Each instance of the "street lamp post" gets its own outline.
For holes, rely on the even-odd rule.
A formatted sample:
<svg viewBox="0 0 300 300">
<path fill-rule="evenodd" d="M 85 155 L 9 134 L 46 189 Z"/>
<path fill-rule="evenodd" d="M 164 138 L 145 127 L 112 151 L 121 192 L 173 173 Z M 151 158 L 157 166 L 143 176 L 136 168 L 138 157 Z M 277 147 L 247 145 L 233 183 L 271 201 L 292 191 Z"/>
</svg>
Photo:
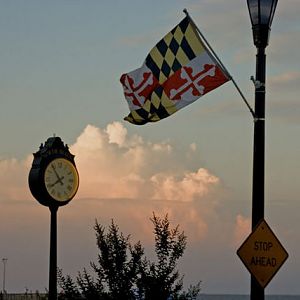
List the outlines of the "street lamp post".
<svg viewBox="0 0 300 300">
<path fill-rule="evenodd" d="M 254 44 L 257 48 L 256 63 L 256 78 L 253 80 L 255 85 L 255 111 L 254 134 L 253 167 L 253 178 L 252 201 L 252 231 L 264 217 L 264 191 L 265 169 L 265 90 L 266 68 L 266 60 L 265 49 L 268 44 L 270 31 L 273 18 L 276 8 L 278 0 L 247 0 L 248 7 L 252 25 L 253 36 Z M 261 287 L 252 274 L 251 279 L 251 300 L 264 300 L 264 288 Z"/>
<path fill-rule="evenodd" d="M 6 258 L 2 258 L 3 266 L 3 294 L 7 293 L 5 291 L 5 284 L 6 270 L 6 264 L 8 259 Z"/>
</svg>

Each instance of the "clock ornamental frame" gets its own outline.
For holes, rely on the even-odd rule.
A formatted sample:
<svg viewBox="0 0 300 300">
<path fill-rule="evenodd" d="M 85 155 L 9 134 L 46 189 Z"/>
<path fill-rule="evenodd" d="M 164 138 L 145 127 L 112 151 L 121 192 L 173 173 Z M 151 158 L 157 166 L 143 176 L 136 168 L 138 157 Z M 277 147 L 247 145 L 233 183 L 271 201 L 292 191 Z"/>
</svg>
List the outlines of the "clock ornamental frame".
<svg viewBox="0 0 300 300">
<path fill-rule="evenodd" d="M 28 181 L 30 190 L 35 199 L 41 204 L 48 207 L 51 213 L 50 224 L 50 248 L 49 271 L 49 291 L 48 300 L 57 300 L 57 212 L 59 207 L 68 204 L 73 198 L 77 192 L 79 185 L 79 176 L 74 159 L 74 155 L 70 153 L 68 146 L 63 143 L 60 137 L 56 137 L 54 136 L 47 139 L 44 145 L 42 144 L 37 152 L 33 154 L 34 158 L 29 174 Z"/>
<path fill-rule="evenodd" d="M 74 198 L 79 186 L 79 176 L 74 159 L 74 155 L 70 153 L 68 146 L 63 143 L 60 137 L 49 137 L 45 144 L 41 144 L 40 148 L 37 152 L 33 154 L 34 158 L 28 179 L 30 191 L 36 200 L 41 204 L 48 207 L 57 206 L 57 207 L 66 205 Z"/>
</svg>

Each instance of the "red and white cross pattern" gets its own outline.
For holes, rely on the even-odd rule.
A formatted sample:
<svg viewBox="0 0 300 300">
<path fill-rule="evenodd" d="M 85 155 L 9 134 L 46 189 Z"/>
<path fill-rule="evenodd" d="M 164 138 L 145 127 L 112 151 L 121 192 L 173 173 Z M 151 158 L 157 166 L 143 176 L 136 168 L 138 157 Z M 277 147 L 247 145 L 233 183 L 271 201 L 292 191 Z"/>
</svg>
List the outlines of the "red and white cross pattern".
<svg viewBox="0 0 300 300">
<path fill-rule="evenodd" d="M 177 71 L 163 84 L 164 90 L 169 99 L 172 100 L 178 109 L 183 107 L 193 102 L 203 95 L 227 81 L 229 80 L 223 73 L 219 67 L 210 57 L 207 53 L 205 53 L 197 57 L 188 63 L 188 64 Z"/>
<path fill-rule="evenodd" d="M 142 107 L 147 97 L 148 97 L 158 84 L 158 80 L 154 76 L 150 69 L 144 64 L 141 68 L 135 70 L 129 73 L 122 75 L 120 80 L 123 86 L 124 92 L 125 97 L 129 105 L 130 111 L 138 109 Z"/>
</svg>

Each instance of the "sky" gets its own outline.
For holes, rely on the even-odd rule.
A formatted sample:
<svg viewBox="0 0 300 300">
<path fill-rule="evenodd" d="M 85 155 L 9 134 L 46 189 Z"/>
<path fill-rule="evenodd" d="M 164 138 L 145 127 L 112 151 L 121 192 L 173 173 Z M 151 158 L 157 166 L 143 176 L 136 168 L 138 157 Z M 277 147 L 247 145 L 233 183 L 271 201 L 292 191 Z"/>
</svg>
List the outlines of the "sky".
<svg viewBox="0 0 300 300">
<path fill-rule="evenodd" d="M 234 78 L 252 106 L 254 101 L 254 88 L 249 76 L 255 75 L 255 60 L 256 50 L 253 44 L 251 28 L 246 1 L 198 0 L 147 1 L 143 0 L 113 1 L 104 0 L 22 1 L 0 1 L 0 258 L 6 258 L 6 291 L 11 292 L 22 292 L 26 289 L 44 291 L 48 286 L 49 233 L 49 210 L 37 202 L 30 193 L 27 180 L 33 158 L 32 153 L 38 151 L 39 145 L 55 134 L 71 147 L 80 176 L 80 185 L 77 195 L 69 204 L 58 211 L 58 264 L 65 274 L 74 275 L 98 258 L 93 226 L 96 220 L 107 227 L 113 218 L 125 235 L 130 234 L 132 242 L 141 241 L 150 257 L 153 253 L 154 240 L 150 218 L 153 212 L 162 218 L 166 213 L 175 227 L 178 223 L 187 236 L 187 248 L 179 266 L 187 285 L 202 281 L 202 293 L 227 293 L 248 294 L 250 290 L 250 275 L 236 254 L 238 248 L 250 233 L 251 213 L 253 126 L 252 117 L 232 83 L 227 83 L 168 118 L 156 123 L 137 127 L 122 120 L 129 112 L 119 79 L 122 74 L 140 67 L 151 48 L 186 15 L 181 11 L 186 8 Z M 300 294 L 299 278 L 300 274 L 299 194 L 300 142 L 298 137 L 300 128 L 300 107 L 298 103 L 298 88 L 300 84 L 300 19 L 300 2 L 296 0 L 279 1 L 273 23 L 267 55 L 265 219 L 289 253 L 289 258 L 266 288 L 267 294 Z M 0 267 L 0 283 L 3 278 L 3 263 Z"/>
</svg>

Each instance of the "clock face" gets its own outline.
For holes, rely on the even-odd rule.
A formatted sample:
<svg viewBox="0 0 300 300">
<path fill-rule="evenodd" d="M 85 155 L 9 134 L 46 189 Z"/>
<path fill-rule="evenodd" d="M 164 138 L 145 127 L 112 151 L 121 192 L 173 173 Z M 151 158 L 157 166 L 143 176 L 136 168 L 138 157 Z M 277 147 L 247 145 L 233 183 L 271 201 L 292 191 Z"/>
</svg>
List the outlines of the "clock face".
<svg viewBox="0 0 300 300">
<path fill-rule="evenodd" d="M 72 199 L 76 193 L 79 185 L 79 180 L 78 173 L 75 166 L 71 162 L 66 159 L 62 158 L 58 158 L 51 161 L 47 166 L 45 170 L 44 177 L 44 181 L 46 189 L 49 195 L 55 200 L 61 202 L 68 201 Z"/>
</svg>

